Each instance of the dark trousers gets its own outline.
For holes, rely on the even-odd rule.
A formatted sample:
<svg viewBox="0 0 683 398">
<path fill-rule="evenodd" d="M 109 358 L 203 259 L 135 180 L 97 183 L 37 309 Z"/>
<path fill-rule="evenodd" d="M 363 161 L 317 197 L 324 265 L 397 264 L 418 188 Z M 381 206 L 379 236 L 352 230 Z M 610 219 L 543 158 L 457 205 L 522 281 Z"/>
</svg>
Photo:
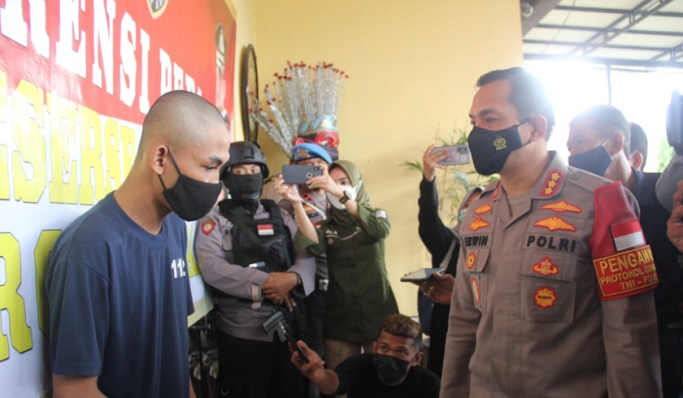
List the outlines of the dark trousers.
<svg viewBox="0 0 683 398">
<path fill-rule="evenodd" d="M 309 330 L 309 342 L 307 342 L 310 348 L 323 358 L 324 349 L 322 336 L 323 320 L 325 301 L 325 292 L 316 290 L 304 299 L 305 304 Z M 317 398 L 321 396 L 320 392 L 315 384 L 306 379 L 308 386 L 308 398 Z"/>
<path fill-rule="evenodd" d="M 658 332 L 659 336 L 661 370 L 662 376 L 663 398 L 679 398 L 683 389 L 683 329 L 672 329 L 665 326 L 659 326 Z"/>
<path fill-rule="evenodd" d="M 291 362 L 291 356 L 287 342 L 280 342 L 276 334 L 273 342 L 267 342 L 243 339 L 227 335 L 218 330 L 217 335 L 217 341 L 219 353 L 219 370 L 218 381 L 221 391 L 221 396 L 234 398 L 299 398 L 303 396 L 303 377 Z"/>
</svg>

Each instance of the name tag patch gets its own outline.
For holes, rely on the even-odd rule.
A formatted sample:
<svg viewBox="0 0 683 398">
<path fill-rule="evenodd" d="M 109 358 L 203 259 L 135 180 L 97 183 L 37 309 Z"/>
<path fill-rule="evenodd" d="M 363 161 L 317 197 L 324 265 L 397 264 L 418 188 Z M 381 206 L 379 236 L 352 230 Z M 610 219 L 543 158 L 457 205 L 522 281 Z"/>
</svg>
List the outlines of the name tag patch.
<svg viewBox="0 0 683 398">
<path fill-rule="evenodd" d="M 614 254 L 609 256 L 593 260 L 594 265 L 597 275 L 600 288 L 601 299 L 608 300 L 631 296 L 649 290 L 654 289 L 659 282 L 654 261 L 651 250 L 649 245 L 628 251 Z"/>
<path fill-rule="evenodd" d="M 466 247 L 478 247 L 487 246 L 488 244 L 490 235 L 471 235 L 473 236 L 468 236 L 464 237 Z"/>
<path fill-rule="evenodd" d="M 529 247 L 533 245 L 539 248 L 549 249 L 567 252 L 575 252 L 578 246 L 578 241 L 575 239 L 563 238 L 550 236 L 538 235 L 527 235 L 526 247 Z"/>
</svg>

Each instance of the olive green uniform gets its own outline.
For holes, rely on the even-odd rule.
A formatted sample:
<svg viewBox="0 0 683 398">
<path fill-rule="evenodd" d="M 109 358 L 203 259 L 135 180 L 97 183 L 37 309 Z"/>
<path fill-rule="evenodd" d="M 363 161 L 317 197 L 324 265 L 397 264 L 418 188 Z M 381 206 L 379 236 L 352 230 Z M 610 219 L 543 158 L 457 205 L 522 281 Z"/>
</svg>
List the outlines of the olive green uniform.
<svg viewBox="0 0 683 398">
<path fill-rule="evenodd" d="M 389 235 L 390 225 L 385 211 L 358 205 L 361 222 L 347 212 L 333 210 L 330 218 L 321 222 L 317 230 L 319 244 L 314 242 L 297 232 L 294 245 L 298 249 L 305 249 L 314 256 L 327 252 L 330 283 L 326 296 L 323 330 L 323 339 L 328 340 L 358 342 L 376 340 L 379 336 L 382 320 L 389 315 L 397 313 L 398 309 L 393 292 L 388 280 L 384 259 L 384 239 Z"/>
</svg>

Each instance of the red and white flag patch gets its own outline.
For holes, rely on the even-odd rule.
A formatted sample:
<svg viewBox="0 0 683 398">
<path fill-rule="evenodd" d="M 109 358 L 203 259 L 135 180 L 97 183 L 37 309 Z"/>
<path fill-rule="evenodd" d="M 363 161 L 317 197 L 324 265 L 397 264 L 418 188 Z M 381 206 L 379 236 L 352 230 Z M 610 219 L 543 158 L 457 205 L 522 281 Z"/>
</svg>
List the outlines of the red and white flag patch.
<svg viewBox="0 0 683 398">
<path fill-rule="evenodd" d="M 646 244 L 641 225 L 638 220 L 634 220 L 612 225 L 611 227 L 611 231 L 615 249 L 619 252 L 633 248 L 642 246 Z"/>
<path fill-rule="evenodd" d="M 274 235 L 274 230 L 273 225 L 269 224 L 262 224 L 257 226 L 258 234 L 261 236 Z"/>
</svg>

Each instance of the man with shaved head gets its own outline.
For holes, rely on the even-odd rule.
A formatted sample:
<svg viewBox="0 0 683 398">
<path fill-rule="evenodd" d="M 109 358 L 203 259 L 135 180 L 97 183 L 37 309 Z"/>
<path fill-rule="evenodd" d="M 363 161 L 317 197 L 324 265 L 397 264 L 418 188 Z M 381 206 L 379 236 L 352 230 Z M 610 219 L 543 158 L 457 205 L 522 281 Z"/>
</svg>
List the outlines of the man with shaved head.
<svg viewBox="0 0 683 398">
<path fill-rule="evenodd" d="M 228 160 L 229 136 L 225 123 L 215 107 L 197 95 L 182 91 L 173 91 L 162 96 L 154 103 L 143 123 L 142 136 L 132 169 L 122 185 L 69 225 L 59 237 L 51 254 L 46 282 L 49 301 L 50 359 L 54 397 L 186 397 L 193 395 L 189 384 L 187 316 L 193 309 L 185 259 L 187 240 L 184 220 L 194 221 L 208 213 L 215 203 L 221 190 L 219 167 Z"/>
</svg>

